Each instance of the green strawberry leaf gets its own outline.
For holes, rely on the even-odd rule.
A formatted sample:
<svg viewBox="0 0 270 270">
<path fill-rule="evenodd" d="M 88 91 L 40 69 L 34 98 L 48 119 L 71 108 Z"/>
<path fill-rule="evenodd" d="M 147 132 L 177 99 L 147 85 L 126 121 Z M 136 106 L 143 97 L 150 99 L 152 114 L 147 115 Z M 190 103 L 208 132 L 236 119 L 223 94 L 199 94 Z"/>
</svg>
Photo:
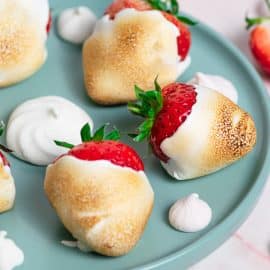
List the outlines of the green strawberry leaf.
<svg viewBox="0 0 270 270">
<path fill-rule="evenodd" d="M 153 8 L 158 10 L 163 11 L 175 16 L 178 20 L 186 24 L 193 26 L 197 24 L 198 23 L 184 16 L 181 16 L 179 13 L 179 5 L 177 0 L 146 0 Z"/>
<path fill-rule="evenodd" d="M 139 104 L 135 104 L 132 102 L 128 102 L 128 110 L 134 114 L 136 115 L 143 116 L 141 113 L 141 106 Z"/>
<path fill-rule="evenodd" d="M 94 133 L 93 137 L 91 137 L 91 128 L 88 122 L 82 128 L 80 134 L 81 132 L 81 138 L 83 143 L 94 141 L 114 140 L 115 141 L 119 140 L 120 138 L 120 132 L 115 128 L 109 133 L 106 136 L 105 134 L 105 130 L 107 125 L 108 127 L 108 124 L 106 124 L 101 127 Z M 64 141 L 60 141 L 54 140 L 55 144 L 58 146 L 64 147 L 70 149 L 74 148 L 74 145 Z"/>
<path fill-rule="evenodd" d="M 5 125 L 3 121 L 0 121 L 0 136 L 2 136 L 2 134 L 3 134 L 5 129 Z"/>
<path fill-rule="evenodd" d="M 116 141 L 120 139 L 120 132 L 115 128 L 114 130 L 105 136 L 105 140 L 111 140 Z"/>
<path fill-rule="evenodd" d="M 108 125 L 106 124 L 104 125 L 97 130 L 94 135 L 92 139 L 94 141 L 102 141 L 104 138 L 105 131 L 105 127 Z"/>
<path fill-rule="evenodd" d="M 59 146 L 70 149 L 74 148 L 74 145 L 71 144 L 66 142 L 60 141 L 54 140 L 56 141 L 54 141 L 57 146 Z"/>
<path fill-rule="evenodd" d="M 198 23 L 198 22 L 191 19 L 185 16 L 176 15 L 176 18 L 180 21 L 188 25 L 193 26 L 197 25 Z"/>
<path fill-rule="evenodd" d="M 247 30 L 251 28 L 253 26 L 261 24 L 265 22 L 270 22 L 270 17 L 261 17 L 251 18 L 247 17 L 245 18 L 246 24 L 246 28 Z"/>
<path fill-rule="evenodd" d="M 134 133 L 130 133 L 127 135 L 133 139 L 139 135 Z"/>
<path fill-rule="evenodd" d="M 81 134 L 80 132 L 81 136 L 82 142 L 87 142 L 92 140 L 91 132 L 91 128 L 89 124 L 90 123 L 86 123 L 81 130 Z"/>
<path fill-rule="evenodd" d="M 166 2 L 159 0 L 147 0 L 148 3 L 155 9 L 165 11 L 167 10 L 168 6 Z"/>
<path fill-rule="evenodd" d="M 178 14 L 179 10 L 179 5 L 177 0 L 171 0 L 171 8 L 172 14 Z"/>
<path fill-rule="evenodd" d="M 146 119 L 138 128 L 138 134 L 129 134 L 129 136 L 133 138 L 134 141 L 139 142 L 150 137 L 152 127 L 155 119 L 157 115 L 163 107 L 163 101 L 162 90 L 156 79 L 154 80 L 155 90 L 148 90 L 144 91 L 137 86 L 135 86 L 135 93 L 138 100 L 137 101 L 128 103 L 128 110 L 133 114 L 138 115 Z"/>
</svg>

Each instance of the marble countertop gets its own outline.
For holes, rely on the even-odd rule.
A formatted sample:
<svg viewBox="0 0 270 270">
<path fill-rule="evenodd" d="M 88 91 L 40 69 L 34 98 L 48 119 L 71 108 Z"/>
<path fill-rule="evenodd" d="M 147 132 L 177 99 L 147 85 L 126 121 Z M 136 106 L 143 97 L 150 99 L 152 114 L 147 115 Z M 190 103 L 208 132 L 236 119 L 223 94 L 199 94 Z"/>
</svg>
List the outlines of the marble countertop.
<svg viewBox="0 0 270 270">
<path fill-rule="evenodd" d="M 270 176 L 257 205 L 246 221 L 235 234 L 214 252 L 197 264 L 190 268 L 190 270 L 237 270 L 241 269 L 250 270 L 269 270 L 270 268 L 270 183 Z M 195 0 L 180 0 L 180 8 L 184 11 L 192 15 L 210 26 L 230 40 L 253 62 L 248 45 L 248 33 L 245 29 L 245 24 L 244 19 L 247 12 L 251 15 L 264 15 L 268 12 L 263 0 L 229 0 L 225 1 L 205 0 L 201 1 Z M 260 75 L 265 83 L 268 93 L 270 93 L 270 76 Z"/>
</svg>

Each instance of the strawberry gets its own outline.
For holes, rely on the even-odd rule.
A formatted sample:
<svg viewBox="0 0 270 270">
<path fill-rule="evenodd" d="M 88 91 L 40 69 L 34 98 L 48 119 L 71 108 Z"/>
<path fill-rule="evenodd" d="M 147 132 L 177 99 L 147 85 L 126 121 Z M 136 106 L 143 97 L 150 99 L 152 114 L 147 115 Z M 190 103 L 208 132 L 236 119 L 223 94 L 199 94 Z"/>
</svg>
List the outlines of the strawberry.
<svg viewBox="0 0 270 270">
<path fill-rule="evenodd" d="M 52 24 L 52 19 L 51 10 L 49 13 L 48 23 L 47 21 L 46 30 L 47 34 L 50 32 Z"/>
<path fill-rule="evenodd" d="M 197 24 L 189 19 L 178 14 L 179 8 L 177 1 L 171 0 L 170 3 L 166 3 L 159 0 L 150 0 L 146 1 L 142 0 L 116 0 L 106 9 L 105 14 L 109 14 L 111 19 L 114 19 L 115 15 L 122 10 L 126 8 L 133 8 L 139 11 L 142 11 L 156 9 L 160 11 L 167 20 L 175 25 L 179 30 L 180 35 L 177 38 L 178 54 L 181 58 L 181 60 L 184 60 L 188 54 L 191 44 L 191 34 L 188 28 L 184 23 L 192 25 Z"/>
<path fill-rule="evenodd" d="M 270 73 L 270 27 L 261 25 L 254 28 L 251 33 L 250 38 L 250 46 L 252 53 L 259 65 L 265 72 Z"/>
<path fill-rule="evenodd" d="M 191 112 L 193 106 L 196 102 L 196 97 L 197 95 L 194 86 L 176 82 L 168 85 L 161 90 L 161 89 L 156 80 L 155 81 L 155 90 L 144 91 L 135 85 L 135 90 L 138 101 L 128 104 L 128 110 L 135 114 L 146 118 L 145 122 L 138 127 L 139 134 L 131 134 L 135 141 L 143 141 L 146 137 L 149 141 L 155 155 L 164 162 L 167 162 L 169 158 L 163 153 L 160 147 L 161 143 L 167 138 L 172 136 L 176 131 L 185 121 Z"/>
<path fill-rule="evenodd" d="M 270 74 L 270 26 L 269 21 L 270 23 L 270 17 L 260 17 L 252 18 L 246 17 L 246 20 L 245 18 L 247 24 L 246 28 L 249 29 L 253 26 L 253 28 L 250 34 L 249 46 L 253 55 L 261 69 L 267 73 Z M 270 1 L 266 0 L 265 2 L 269 10 L 270 10 Z"/>
<path fill-rule="evenodd" d="M 180 35 L 177 37 L 178 53 L 178 54 L 181 58 L 181 60 L 184 60 L 188 54 L 190 49 L 191 43 L 191 34 L 187 26 L 184 24 L 174 16 L 171 14 L 166 12 L 162 12 L 163 16 L 169 21 L 175 25 L 179 30 Z"/>
<path fill-rule="evenodd" d="M 10 166 L 9 162 L 8 161 L 1 151 L 0 152 L 0 158 L 2 161 L 4 166 Z"/>
<path fill-rule="evenodd" d="M 2 161 L 4 166 L 10 166 L 9 162 L 8 161 L 2 152 L 0 151 L 0 158 Z M 3 121 L 0 121 L 0 135 L 1 137 L 3 133 L 5 128 L 5 123 L 4 125 Z M 11 152 L 11 150 L 0 144 L 0 150 L 1 150 L 5 152 Z"/>
<path fill-rule="evenodd" d="M 62 146 L 71 149 L 66 155 L 60 156 L 57 160 L 62 157 L 67 155 L 75 157 L 82 160 L 94 161 L 95 160 L 106 160 L 116 165 L 124 167 L 128 167 L 138 171 L 144 170 L 144 165 L 137 153 L 130 147 L 126 145 L 119 141 L 120 136 L 118 130 L 114 130 L 110 133 L 105 136 L 105 125 L 100 128 L 96 132 L 92 137 L 91 133 L 91 129 L 88 123 L 82 128 L 81 132 L 82 144 L 75 146 L 65 142 L 55 141 L 58 146 Z"/>
<path fill-rule="evenodd" d="M 266 25 L 260 25 L 253 28 L 250 35 L 250 39 L 249 43 L 252 53 L 258 64 L 264 72 L 270 73 L 270 27 Z"/>
<path fill-rule="evenodd" d="M 122 10 L 128 8 L 133 8 L 139 11 L 151 10 L 152 9 L 151 5 L 144 1 L 140 0 L 116 0 L 110 5 L 109 5 L 105 12 L 105 14 L 109 14 L 111 19 L 114 19 L 115 15 Z"/>
</svg>

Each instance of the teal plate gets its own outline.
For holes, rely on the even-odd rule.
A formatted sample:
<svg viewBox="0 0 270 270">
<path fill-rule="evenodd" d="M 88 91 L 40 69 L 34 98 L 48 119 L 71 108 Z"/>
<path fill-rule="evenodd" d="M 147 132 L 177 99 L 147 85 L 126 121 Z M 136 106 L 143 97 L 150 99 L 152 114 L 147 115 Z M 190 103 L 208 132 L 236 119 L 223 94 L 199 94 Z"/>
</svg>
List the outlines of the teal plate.
<svg viewBox="0 0 270 270">
<path fill-rule="evenodd" d="M 25 254 L 25 263 L 17 269 L 34 270 L 62 269 L 69 270 L 78 269 L 82 270 L 91 269 L 95 270 L 152 269 L 183 269 L 195 263 L 219 246 L 244 220 L 253 207 L 262 189 L 267 178 L 270 158 L 269 153 L 269 140 L 270 136 L 269 123 L 269 98 L 263 85 L 257 73 L 241 53 L 227 41 L 212 30 L 202 24 L 192 28 L 193 44 L 191 53 L 192 59 L 192 65 L 181 79 L 188 80 L 197 71 L 221 75 L 231 80 L 238 89 L 240 106 L 249 112 L 255 120 L 258 133 L 258 141 L 255 149 L 246 157 L 229 167 L 214 174 L 192 181 L 179 182 L 172 179 L 162 170 L 157 160 L 153 157 L 149 156 L 145 145 L 134 145 L 145 161 L 147 174 L 155 191 L 155 206 L 146 230 L 138 244 L 128 255 L 118 258 L 109 258 L 92 254 L 86 254 L 73 249 L 62 246 L 59 241 L 72 239 L 71 235 L 65 230 L 47 201 L 43 191 L 43 180 L 45 168 L 33 166 L 9 156 L 17 186 L 17 195 L 15 208 L 11 211 L 0 216 L 0 229 L 8 231 L 10 237 L 16 240 L 17 244 L 22 248 Z M 77 104 L 90 114 L 97 126 L 108 121 L 116 125 L 124 131 L 130 131 L 135 128 L 139 120 L 128 114 L 125 106 L 107 108 L 95 105 L 87 97 L 84 90 L 81 59 L 81 48 L 64 42 L 58 38 L 53 28 L 48 43 L 49 56 L 47 62 L 39 72 L 29 79 L 17 85 L 0 91 L 0 117 L 6 121 L 12 110 L 23 101 L 32 98 L 47 95 L 57 95 L 65 97 Z M 168 225 L 167 216 L 169 207 L 175 200 L 195 191 L 209 203 L 213 210 L 213 218 L 211 224 L 203 231 L 196 233 L 182 233 L 174 230 Z M 110 1 L 79 0 L 53 0 L 51 6 L 55 15 L 64 8 L 83 4 L 93 9 L 99 16 Z M 131 143 L 130 139 L 124 138 L 127 142 Z"/>
</svg>

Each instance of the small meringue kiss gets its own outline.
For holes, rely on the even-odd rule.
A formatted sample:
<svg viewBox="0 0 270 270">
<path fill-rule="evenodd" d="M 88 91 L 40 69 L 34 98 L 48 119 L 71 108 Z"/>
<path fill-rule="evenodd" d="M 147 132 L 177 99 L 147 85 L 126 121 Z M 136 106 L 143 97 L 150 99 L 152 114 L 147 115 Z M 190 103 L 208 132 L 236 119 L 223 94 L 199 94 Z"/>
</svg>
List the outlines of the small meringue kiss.
<svg viewBox="0 0 270 270">
<path fill-rule="evenodd" d="M 75 44 L 81 44 L 91 35 L 94 30 L 97 18 L 93 12 L 89 8 L 82 6 L 79 7 L 71 8 L 65 10 L 59 15 L 57 27 L 58 29 L 58 35 L 65 40 Z"/>
<path fill-rule="evenodd" d="M 173 204 L 169 211 L 169 221 L 172 227 L 180 231 L 187 232 L 195 232 L 199 231 L 203 229 L 210 223 L 212 216 L 212 211 L 208 204 L 199 198 L 199 194 L 194 193 L 184 198 L 180 199 Z"/>
</svg>

